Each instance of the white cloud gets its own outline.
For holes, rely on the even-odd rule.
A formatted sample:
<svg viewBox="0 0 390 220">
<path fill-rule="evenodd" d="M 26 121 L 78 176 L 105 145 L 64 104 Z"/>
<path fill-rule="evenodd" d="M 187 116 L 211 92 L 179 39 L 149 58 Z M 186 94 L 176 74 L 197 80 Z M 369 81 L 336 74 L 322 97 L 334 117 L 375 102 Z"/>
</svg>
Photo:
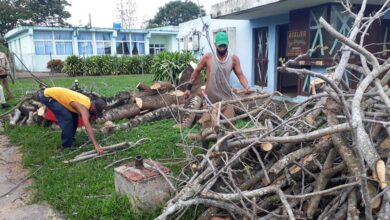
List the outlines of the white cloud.
<svg viewBox="0 0 390 220">
<path fill-rule="evenodd" d="M 71 24 L 75 26 L 88 24 L 89 18 L 89 14 L 91 14 L 92 26 L 95 27 L 112 27 L 113 22 L 117 21 L 115 14 L 116 10 L 116 0 L 69 0 L 67 1 L 72 5 L 66 9 L 71 13 L 72 17 L 67 21 Z M 144 19 L 147 20 L 152 18 L 158 10 L 158 8 L 171 1 L 172 0 L 136 0 L 137 8 L 137 16 L 140 20 Z M 211 6 L 215 4 L 224 1 L 222 0 L 199 0 L 200 4 L 203 5 L 208 15 L 210 12 Z M 197 3 L 197 0 L 193 0 L 193 2 Z"/>
</svg>

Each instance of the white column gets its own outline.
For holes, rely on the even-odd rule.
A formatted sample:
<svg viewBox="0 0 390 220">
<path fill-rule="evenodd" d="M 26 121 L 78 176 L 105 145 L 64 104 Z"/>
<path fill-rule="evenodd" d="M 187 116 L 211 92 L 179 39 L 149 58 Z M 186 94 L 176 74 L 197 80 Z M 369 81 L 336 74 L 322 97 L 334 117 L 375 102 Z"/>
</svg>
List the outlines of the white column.
<svg viewBox="0 0 390 220">
<path fill-rule="evenodd" d="M 147 35 L 146 33 L 145 42 L 145 53 L 146 55 L 150 54 L 150 47 L 149 49 L 150 42 L 151 34 L 150 31 Z"/>
<path fill-rule="evenodd" d="M 95 37 L 96 32 L 92 32 L 92 43 L 93 55 L 97 55 L 96 38 L 96 35 Z"/>
<path fill-rule="evenodd" d="M 78 41 L 77 34 L 78 34 L 76 30 L 74 30 L 73 33 L 72 44 L 73 54 L 78 56 L 79 55 L 78 46 Z"/>
<path fill-rule="evenodd" d="M 117 32 L 115 29 L 112 34 L 111 43 L 111 55 L 114 56 L 116 55 L 116 42 Z"/>
</svg>

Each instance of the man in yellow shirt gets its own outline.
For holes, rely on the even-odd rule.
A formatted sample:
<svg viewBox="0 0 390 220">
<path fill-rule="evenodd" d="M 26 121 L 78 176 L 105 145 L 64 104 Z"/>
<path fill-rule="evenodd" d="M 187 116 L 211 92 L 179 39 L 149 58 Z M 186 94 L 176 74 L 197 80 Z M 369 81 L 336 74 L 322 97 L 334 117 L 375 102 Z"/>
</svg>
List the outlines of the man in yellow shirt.
<svg viewBox="0 0 390 220">
<path fill-rule="evenodd" d="M 63 148 L 64 147 L 71 147 L 74 140 L 75 133 L 77 128 L 79 115 L 81 116 L 84 125 L 87 133 L 96 150 L 99 154 L 103 154 L 104 152 L 100 145 L 96 142 L 90 121 L 90 115 L 100 117 L 102 116 L 102 112 L 106 106 L 105 100 L 100 99 L 92 100 L 88 97 L 82 94 L 69 89 L 58 87 L 53 87 L 51 88 L 47 88 L 39 93 L 39 100 L 48 107 L 54 114 L 62 131 L 61 138 Z"/>
</svg>

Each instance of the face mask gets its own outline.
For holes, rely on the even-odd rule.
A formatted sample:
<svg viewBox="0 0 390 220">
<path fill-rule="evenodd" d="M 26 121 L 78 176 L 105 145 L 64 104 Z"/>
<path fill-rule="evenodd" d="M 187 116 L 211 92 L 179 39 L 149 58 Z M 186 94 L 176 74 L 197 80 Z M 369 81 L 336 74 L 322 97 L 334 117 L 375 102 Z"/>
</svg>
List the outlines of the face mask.
<svg viewBox="0 0 390 220">
<path fill-rule="evenodd" d="M 227 54 L 228 49 L 226 48 L 227 49 L 220 51 L 221 50 L 217 50 L 218 55 L 222 57 L 225 56 L 226 52 Z"/>
</svg>

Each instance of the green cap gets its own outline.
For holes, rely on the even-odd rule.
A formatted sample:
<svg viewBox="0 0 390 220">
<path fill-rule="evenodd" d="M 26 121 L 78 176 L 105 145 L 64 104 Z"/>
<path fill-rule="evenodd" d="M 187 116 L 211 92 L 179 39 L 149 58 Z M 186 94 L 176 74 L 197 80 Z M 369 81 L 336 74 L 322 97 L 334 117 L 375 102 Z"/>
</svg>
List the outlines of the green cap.
<svg viewBox="0 0 390 220">
<path fill-rule="evenodd" d="M 229 41 L 228 36 L 226 32 L 219 32 L 216 34 L 215 41 L 217 47 L 224 44 L 227 45 L 228 45 Z"/>
</svg>

